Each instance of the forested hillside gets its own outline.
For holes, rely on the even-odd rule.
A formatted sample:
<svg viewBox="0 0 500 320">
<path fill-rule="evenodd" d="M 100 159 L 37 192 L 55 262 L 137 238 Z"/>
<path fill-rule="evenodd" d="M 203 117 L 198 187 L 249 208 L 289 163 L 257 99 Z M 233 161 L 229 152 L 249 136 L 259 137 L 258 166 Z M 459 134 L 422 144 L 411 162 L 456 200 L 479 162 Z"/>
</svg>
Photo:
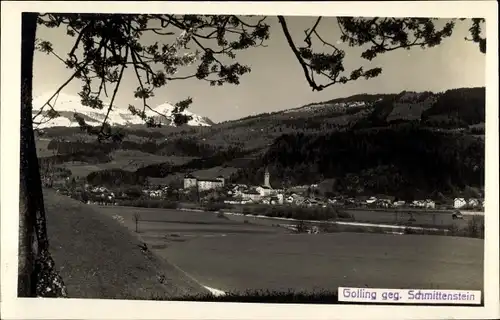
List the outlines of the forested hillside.
<svg viewBox="0 0 500 320">
<path fill-rule="evenodd" d="M 318 183 L 325 179 L 332 178 L 336 180 L 333 192 L 339 192 L 352 194 L 363 193 L 387 193 L 406 198 L 418 191 L 427 195 L 437 192 L 452 193 L 469 186 L 478 188 L 484 180 L 484 141 L 466 136 L 447 133 L 438 133 L 409 125 L 388 129 L 337 132 L 326 134 L 296 134 L 284 135 L 275 141 L 263 157 L 252 162 L 248 168 L 241 169 L 231 179 L 236 182 L 257 184 L 261 182 L 264 168 L 268 165 L 275 187 L 281 187 L 287 180 L 290 184 L 297 185 Z"/>
<path fill-rule="evenodd" d="M 461 126 L 472 125 L 485 122 L 485 87 L 480 87 L 478 88 L 462 88 L 449 90 L 440 95 L 438 99 L 431 108 L 422 113 L 422 120 L 425 122 L 439 121 L 444 122 L 448 119 L 459 121 Z"/>
</svg>

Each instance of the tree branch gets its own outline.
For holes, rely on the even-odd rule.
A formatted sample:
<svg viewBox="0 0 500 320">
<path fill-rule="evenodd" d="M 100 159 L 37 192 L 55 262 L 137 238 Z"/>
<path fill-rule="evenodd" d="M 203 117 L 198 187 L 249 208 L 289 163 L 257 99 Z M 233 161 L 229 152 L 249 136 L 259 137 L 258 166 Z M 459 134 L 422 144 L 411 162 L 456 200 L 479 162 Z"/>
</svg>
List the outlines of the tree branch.
<svg viewBox="0 0 500 320">
<path fill-rule="evenodd" d="M 288 44 L 292 51 L 294 53 L 302 68 L 307 81 L 312 88 L 313 91 L 318 91 L 322 90 L 311 78 L 308 71 L 307 66 L 305 62 L 302 58 L 294 43 L 293 39 L 290 34 L 288 28 L 286 21 L 284 17 L 279 15 L 277 17 L 281 25 L 286 39 Z"/>
</svg>

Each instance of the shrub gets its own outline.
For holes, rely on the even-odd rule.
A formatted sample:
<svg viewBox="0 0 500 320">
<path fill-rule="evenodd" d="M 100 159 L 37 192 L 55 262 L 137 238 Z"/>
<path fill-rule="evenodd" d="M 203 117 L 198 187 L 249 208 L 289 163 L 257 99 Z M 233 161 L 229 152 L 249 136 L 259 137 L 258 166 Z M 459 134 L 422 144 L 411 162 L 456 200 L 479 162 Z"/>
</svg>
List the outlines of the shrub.
<svg viewBox="0 0 500 320">
<path fill-rule="evenodd" d="M 209 202 L 203 205 L 204 210 L 213 212 L 228 208 L 228 206 L 223 203 Z"/>
<path fill-rule="evenodd" d="M 405 227 L 404 232 L 406 234 L 419 234 L 419 231 L 415 229 L 413 229 L 409 227 Z"/>
<path fill-rule="evenodd" d="M 257 205 L 259 206 L 243 207 L 242 213 L 245 215 L 262 215 L 270 217 L 286 218 L 290 218 L 298 220 L 316 220 L 320 221 L 335 220 L 339 219 L 353 221 L 355 220 L 353 215 L 345 211 L 330 207 L 306 207 L 282 205 L 275 206 L 263 205 Z"/>
<path fill-rule="evenodd" d="M 459 235 L 460 231 L 457 225 L 455 223 L 453 224 L 448 228 L 449 234 L 451 236 L 455 236 Z"/>
<path fill-rule="evenodd" d="M 306 222 L 302 220 L 298 222 L 296 226 L 296 232 L 299 233 L 307 233 L 309 230 L 309 226 L 305 223 Z"/>
</svg>

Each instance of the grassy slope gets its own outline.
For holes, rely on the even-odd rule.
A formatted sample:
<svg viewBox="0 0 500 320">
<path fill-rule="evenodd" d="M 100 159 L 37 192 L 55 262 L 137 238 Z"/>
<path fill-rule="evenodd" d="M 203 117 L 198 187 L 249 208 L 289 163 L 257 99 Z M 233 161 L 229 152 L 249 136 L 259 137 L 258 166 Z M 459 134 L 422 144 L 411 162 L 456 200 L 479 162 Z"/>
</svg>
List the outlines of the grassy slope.
<svg viewBox="0 0 500 320">
<path fill-rule="evenodd" d="M 153 296 L 160 296 L 170 298 L 207 293 L 204 289 L 184 275 L 168 263 L 153 255 L 144 255 L 138 246 L 141 242 L 136 238 L 124 227 L 110 217 L 97 211 L 91 207 L 57 194 L 50 190 L 45 190 L 45 197 L 49 235 L 51 250 L 56 264 L 67 286 L 69 297 L 75 298 L 149 299 Z M 163 285 L 157 280 L 162 275 L 166 278 Z"/>
</svg>

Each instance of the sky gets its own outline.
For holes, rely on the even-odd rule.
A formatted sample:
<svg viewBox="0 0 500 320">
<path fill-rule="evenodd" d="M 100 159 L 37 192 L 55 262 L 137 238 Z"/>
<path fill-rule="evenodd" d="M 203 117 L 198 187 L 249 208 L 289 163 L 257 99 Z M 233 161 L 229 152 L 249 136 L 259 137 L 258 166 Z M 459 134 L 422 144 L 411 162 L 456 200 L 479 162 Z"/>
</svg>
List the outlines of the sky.
<svg viewBox="0 0 500 320">
<path fill-rule="evenodd" d="M 347 71 L 362 66 L 366 69 L 380 66 L 384 71 L 377 78 L 332 86 L 320 92 L 313 92 L 306 81 L 302 70 L 293 53 L 288 46 L 276 17 L 269 17 L 266 21 L 271 27 L 270 38 L 266 43 L 267 47 L 252 48 L 237 53 L 237 61 L 252 68 L 252 72 L 243 76 L 238 86 L 227 84 L 221 87 L 210 87 L 207 82 L 191 79 L 172 82 L 155 92 L 155 96 L 150 101 L 150 106 L 154 107 L 165 102 L 174 103 L 188 97 L 193 97 L 193 103 L 189 110 L 196 114 L 207 117 L 216 122 L 232 120 L 251 115 L 299 107 L 306 104 L 362 93 L 398 93 L 402 91 L 426 91 L 441 92 L 451 88 L 485 86 L 485 55 L 480 52 L 476 44 L 463 40 L 468 34 L 470 21 L 457 22 L 453 35 L 437 47 L 425 49 L 397 50 L 383 54 L 370 61 L 360 58 L 361 48 L 351 48 L 339 42 L 340 32 L 334 17 L 324 17 L 318 30 L 327 41 L 335 43 L 347 53 L 343 64 Z M 55 91 L 71 75 L 71 71 L 52 55 L 36 52 L 34 63 L 34 97 Z M 37 31 L 37 38 L 52 42 L 55 52 L 62 56 L 69 51 L 75 39 L 66 35 L 64 29 L 50 29 L 41 26 Z M 141 105 L 134 101 L 133 92 L 139 83 L 130 69 L 125 73 L 116 101 L 117 106 L 125 108 L 130 104 Z M 316 17 L 299 17 L 295 16 L 286 18 L 291 34 L 297 45 L 302 44 L 305 29 L 311 28 L 315 21 Z M 76 95 L 81 87 L 81 83 L 74 80 L 61 92 Z M 144 41 L 149 42 L 157 39 L 161 42 L 162 38 L 152 38 L 146 35 Z M 321 44 L 316 44 L 321 51 Z"/>
</svg>

